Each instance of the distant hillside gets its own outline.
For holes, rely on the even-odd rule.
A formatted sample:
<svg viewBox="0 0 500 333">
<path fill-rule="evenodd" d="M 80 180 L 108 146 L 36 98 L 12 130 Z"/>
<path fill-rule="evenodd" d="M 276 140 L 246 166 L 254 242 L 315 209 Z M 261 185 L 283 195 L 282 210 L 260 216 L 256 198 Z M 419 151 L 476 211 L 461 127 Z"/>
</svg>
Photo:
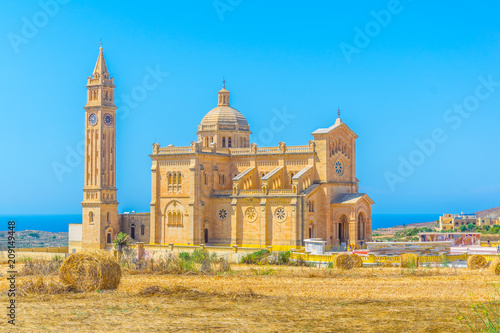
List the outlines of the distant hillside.
<svg viewBox="0 0 500 333">
<path fill-rule="evenodd" d="M 59 247 L 68 246 L 68 232 L 58 232 L 58 233 L 35 230 L 25 230 L 21 231 L 15 231 L 15 246 L 18 248 L 41 247 Z M 8 238 L 9 236 L 8 231 L 0 231 L 0 250 L 7 248 Z"/>
<path fill-rule="evenodd" d="M 496 208 L 492 208 L 476 212 L 477 216 L 480 217 L 485 217 L 489 215 L 493 216 L 500 215 L 500 207 L 494 207 Z"/>
</svg>

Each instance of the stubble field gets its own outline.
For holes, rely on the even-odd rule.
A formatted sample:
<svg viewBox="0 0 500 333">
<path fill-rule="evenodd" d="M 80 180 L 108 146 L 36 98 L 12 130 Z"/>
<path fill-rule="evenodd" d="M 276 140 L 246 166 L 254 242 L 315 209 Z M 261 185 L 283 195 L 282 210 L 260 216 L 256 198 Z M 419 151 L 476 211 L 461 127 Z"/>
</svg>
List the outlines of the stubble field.
<svg viewBox="0 0 500 333">
<path fill-rule="evenodd" d="M 345 272 L 334 269 L 297 267 L 234 265 L 231 273 L 222 275 L 124 275 L 118 289 L 114 291 L 83 293 L 72 292 L 52 295 L 29 294 L 17 297 L 17 323 L 15 329 L 8 324 L 5 315 L 0 323 L 0 332 L 287 332 L 460 332 L 460 326 L 456 319 L 459 310 L 469 314 L 471 294 L 475 301 L 485 301 L 493 291 L 492 284 L 499 280 L 486 271 L 471 271 L 466 269 L 436 268 L 403 269 L 397 268 L 363 268 Z M 6 291 L 8 284 L 4 277 L 0 284 L 2 304 L 7 305 Z M 18 277 L 19 284 L 29 277 Z"/>
</svg>

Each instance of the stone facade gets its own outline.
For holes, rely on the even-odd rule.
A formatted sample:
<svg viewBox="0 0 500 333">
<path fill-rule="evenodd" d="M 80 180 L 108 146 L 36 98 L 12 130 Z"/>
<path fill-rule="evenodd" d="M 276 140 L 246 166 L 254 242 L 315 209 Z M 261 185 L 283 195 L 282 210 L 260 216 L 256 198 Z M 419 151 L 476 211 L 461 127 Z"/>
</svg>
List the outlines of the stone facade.
<svg viewBox="0 0 500 333">
<path fill-rule="evenodd" d="M 84 189 L 82 247 L 104 247 L 120 231 L 133 235 L 135 240 L 155 244 L 169 244 L 192 245 L 199 244 L 256 247 L 301 247 L 305 238 L 320 238 L 326 240 L 328 245 L 339 245 L 371 241 L 371 208 L 373 201 L 365 194 L 358 192 L 358 182 L 355 171 L 355 142 L 358 136 L 339 117 L 331 127 L 312 132 L 313 140 L 302 146 L 287 146 L 283 141 L 276 147 L 260 147 L 250 142 L 250 127 L 242 113 L 230 106 L 230 93 L 224 86 L 218 93 L 218 105 L 203 118 L 197 132 L 198 140 L 185 147 L 153 145 L 151 174 L 152 178 L 150 213 L 117 215 L 115 176 L 115 110 L 113 96 L 114 85 L 108 74 L 101 48 L 96 68 L 88 83 L 89 99 L 86 108 L 86 181 Z"/>
<path fill-rule="evenodd" d="M 198 127 L 198 140 L 185 147 L 153 145 L 152 160 L 151 243 L 160 244 L 197 244 L 251 246 L 259 247 L 272 246 L 302 246 L 304 238 L 323 238 L 331 245 L 335 245 L 365 242 L 371 240 L 371 207 L 373 202 L 366 194 L 358 193 L 358 181 L 355 175 L 355 146 L 356 134 L 338 118 L 333 126 L 312 133 L 314 139 L 303 146 L 287 146 L 283 141 L 276 147 L 260 147 L 249 143 L 250 128 L 244 116 L 238 111 L 230 107 L 230 93 L 224 87 L 218 94 L 218 106 L 209 112 Z"/>
</svg>

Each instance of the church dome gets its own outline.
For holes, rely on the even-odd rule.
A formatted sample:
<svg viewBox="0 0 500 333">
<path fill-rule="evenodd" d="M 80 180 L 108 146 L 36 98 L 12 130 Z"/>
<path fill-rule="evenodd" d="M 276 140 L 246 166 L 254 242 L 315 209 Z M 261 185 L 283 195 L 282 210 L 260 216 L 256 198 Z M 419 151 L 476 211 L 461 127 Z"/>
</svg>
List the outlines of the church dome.
<svg viewBox="0 0 500 333">
<path fill-rule="evenodd" d="M 217 107 L 208 112 L 204 117 L 201 122 L 201 126 L 208 125 L 214 125 L 218 124 L 229 125 L 238 125 L 239 128 L 243 128 L 248 127 L 248 123 L 245 117 L 237 110 L 228 106 L 217 106 Z"/>
</svg>

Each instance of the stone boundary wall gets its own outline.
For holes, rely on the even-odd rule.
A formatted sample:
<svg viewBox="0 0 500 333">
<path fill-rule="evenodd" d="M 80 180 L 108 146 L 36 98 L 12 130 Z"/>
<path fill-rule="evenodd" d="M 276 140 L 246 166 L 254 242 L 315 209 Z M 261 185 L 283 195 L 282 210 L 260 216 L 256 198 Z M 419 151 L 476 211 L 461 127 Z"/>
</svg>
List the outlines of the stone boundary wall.
<svg viewBox="0 0 500 333">
<path fill-rule="evenodd" d="M 142 244 L 138 243 L 130 246 L 125 250 L 125 254 L 129 257 L 139 259 L 147 260 L 163 258 L 170 253 L 178 254 L 184 252 L 192 253 L 196 249 L 204 249 L 209 253 L 215 253 L 218 257 L 226 259 L 229 263 L 239 263 L 242 257 L 249 254 L 266 248 L 255 248 L 239 247 L 235 246 L 231 247 L 223 246 L 199 246 L 177 245 L 169 244 L 171 245 L 160 245 Z M 108 247 L 107 250 L 114 254 L 115 250 L 112 247 Z M 271 246 L 266 249 L 273 251 Z"/>
</svg>

